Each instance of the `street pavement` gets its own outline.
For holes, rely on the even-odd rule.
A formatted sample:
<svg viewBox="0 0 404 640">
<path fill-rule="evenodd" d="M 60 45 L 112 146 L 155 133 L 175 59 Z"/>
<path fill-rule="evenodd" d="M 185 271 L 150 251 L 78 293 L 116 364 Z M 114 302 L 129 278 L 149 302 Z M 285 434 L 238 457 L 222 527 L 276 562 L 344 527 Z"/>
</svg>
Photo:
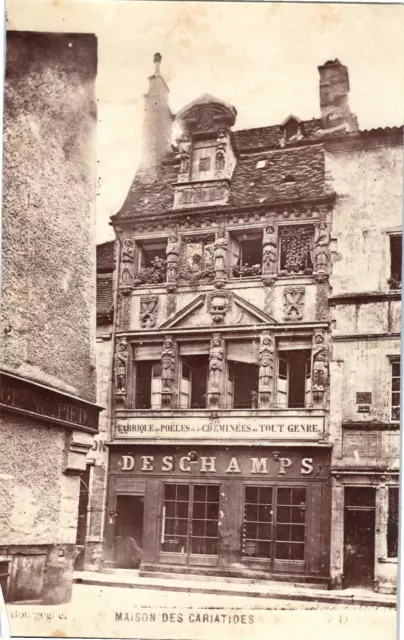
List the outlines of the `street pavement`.
<svg viewBox="0 0 404 640">
<path fill-rule="evenodd" d="M 297 637 L 301 640 L 325 637 L 329 640 L 367 640 L 396 639 L 396 611 L 392 608 L 350 604 L 289 601 L 285 599 L 255 598 L 244 595 L 218 595 L 199 593 L 179 593 L 150 589 L 95 586 L 76 584 L 73 589 L 72 601 L 66 605 L 49 606 L 31 605 L 8 605 L 7 612 L 13 636 L 129 638 L 143 640 L 215 640 L 241 639 L 258 640 L 274 637 L 278 640 Z"/>
</svg>

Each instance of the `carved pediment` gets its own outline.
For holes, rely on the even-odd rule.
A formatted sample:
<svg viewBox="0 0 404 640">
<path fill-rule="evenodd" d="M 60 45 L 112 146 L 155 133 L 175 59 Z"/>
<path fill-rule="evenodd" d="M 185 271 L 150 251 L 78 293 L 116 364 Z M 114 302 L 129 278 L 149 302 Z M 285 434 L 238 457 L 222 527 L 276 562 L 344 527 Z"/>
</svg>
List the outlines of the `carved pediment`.
<svg viewBox="0 0 404 640">
<path fill-rule="evenodd" d="M 240 296 L 230 291 L 224 290 L 216 290 L 205 294 L 201 294 L 190 303 L 182 308 L 171 318 L 160 327 L 161 329 L 180 328 L 216 327 L 231 326 L 250 326 L 276 324 L 275 320 L 260 309 Z"/>
</svg>

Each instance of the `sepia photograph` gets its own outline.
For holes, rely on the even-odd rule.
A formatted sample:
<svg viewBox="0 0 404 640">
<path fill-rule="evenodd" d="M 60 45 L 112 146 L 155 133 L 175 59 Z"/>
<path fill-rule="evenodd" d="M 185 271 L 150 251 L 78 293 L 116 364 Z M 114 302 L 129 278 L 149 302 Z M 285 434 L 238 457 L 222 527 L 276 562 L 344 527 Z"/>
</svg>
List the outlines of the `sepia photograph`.
<svg viewBox="0 0 404 640">
<path fill-rule="evenodd" d="M 9 0 L 6 5 L 1 237 L 0 402 L 0 625 L 14 637 L 137 638 L 141 640 L 209 640 L 322 637 L 367 640 L 396 637 L 399 531 L 404 80 L 403 5 L 251 2 L 201 2 L 114 0 Z"/>
</svg>

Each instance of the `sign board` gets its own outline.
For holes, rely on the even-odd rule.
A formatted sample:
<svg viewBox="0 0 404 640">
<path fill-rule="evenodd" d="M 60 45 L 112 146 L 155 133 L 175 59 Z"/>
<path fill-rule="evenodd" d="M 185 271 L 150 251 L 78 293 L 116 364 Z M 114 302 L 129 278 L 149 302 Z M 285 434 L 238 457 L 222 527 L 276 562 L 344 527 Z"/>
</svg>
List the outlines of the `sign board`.
<svg viewBox="0 0 404 640">
<path fill-rule="evenodd" d="M 115 439 L 168 440 L 180 440 L 187 438 L 195 440 L 200 439 L 225 440 L 229 439 L 241 441 L 280 440 L 303 440 L 318 441 L 324 437 L 324 416 L 277 416 L 255 416 L 233 417 L 225 416 L 216 418 L 191 416 L 167 417 L 153 416 L 149 417 L 117 418 L 115 432 Z"/>
</svg>

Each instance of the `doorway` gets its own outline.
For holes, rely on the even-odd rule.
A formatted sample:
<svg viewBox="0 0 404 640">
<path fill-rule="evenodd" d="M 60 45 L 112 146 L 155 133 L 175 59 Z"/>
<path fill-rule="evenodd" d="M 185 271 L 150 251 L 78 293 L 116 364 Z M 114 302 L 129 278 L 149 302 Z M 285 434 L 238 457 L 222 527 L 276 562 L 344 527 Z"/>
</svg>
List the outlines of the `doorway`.
<svg viewBox="0 0 404 640">
<path fill-rule="evenodd" d="M 143 538 L 144 506 L 144 495 L 117 495 L 114 548 L 114 555 L 115 565 L 119 568 L 139 568 L 142 556 Z"/>
<path fill-rule="evenodd" d="M 360 587 L 373 588 L 374 578 L 375 546 L 375 487 L 345 487 L 344 533 L 344 587 Z"/>
</svg>

